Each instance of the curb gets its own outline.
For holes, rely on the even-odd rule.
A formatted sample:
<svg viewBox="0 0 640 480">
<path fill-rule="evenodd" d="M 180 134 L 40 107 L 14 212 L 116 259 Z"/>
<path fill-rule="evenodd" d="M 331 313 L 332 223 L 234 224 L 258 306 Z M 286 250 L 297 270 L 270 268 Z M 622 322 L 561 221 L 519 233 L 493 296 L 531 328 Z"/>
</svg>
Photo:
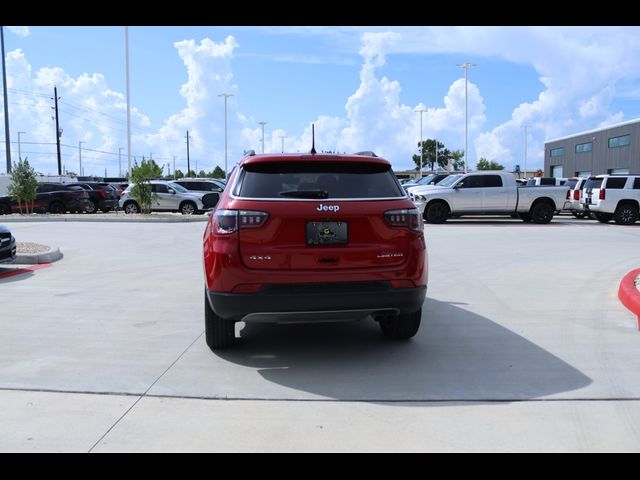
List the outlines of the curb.
<svg viewBox="0 0 640 480">
<path fill-rule="evenodd" d="M 26 265 L 49 264 L 61 260 L 63 257 L 63 255 L 59 248 L 50 248 L 47 252 L 36 254 L 19 254 L 17 255 L 13 264 L 22 265 Z"/>
<path fill-rule="evenodd" d="M 638 317 L 638 327 L 640 331 L 640 292 L 636 286 L 636 280 L 640 275 L 640 269 L 636 269 L 628 273 L 621 281 L 618 293 L 619 298 L 623 304 L 627 308 Z"/>
<path fill-rule="evenodd" d="M 161 217 L 143 217 L 139 218 L 131 216 L 126 217 L 123 215 L 119 217 L 100 217 L 95 215 L 83 217 L 76 217 L 42 215 L 38 217 L 18 217 L 4 216 L 0 217 L 4 224 L 15 223 L 57 222 L 99 223 L 203 223 L 208 221 L 209 217 L 205 215 L 201 216 Z"/>
</svg>

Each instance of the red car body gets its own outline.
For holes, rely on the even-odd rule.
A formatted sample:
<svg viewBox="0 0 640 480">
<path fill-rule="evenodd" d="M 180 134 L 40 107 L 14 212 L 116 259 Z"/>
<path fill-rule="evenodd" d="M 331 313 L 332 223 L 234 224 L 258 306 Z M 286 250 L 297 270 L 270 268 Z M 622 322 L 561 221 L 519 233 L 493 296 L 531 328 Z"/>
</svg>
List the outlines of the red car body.
<svg viewBox="0 0 640 480">
<path fill-rule="evenodd" d="M 371 315 L 380 322 L 384 333 L 393 338 L 408 338 L 417 332 L 427 286 L 427 268 L 426 247 L 421 216 L 400 186 L 386 160 L 371 155 L 280 154 L 276 155 L 250 155 L 244 158 L 232 174 L 215 210 L 211 216 L 204 235 L 205 307 L 207 342 L 212 349 L 230 346 L 233 342 L 233 325 L 236 321 L 255 322 L 293 322 L 358 319 Z M 405 318 L 412 326 L 399 327 Z"/>
</svg>

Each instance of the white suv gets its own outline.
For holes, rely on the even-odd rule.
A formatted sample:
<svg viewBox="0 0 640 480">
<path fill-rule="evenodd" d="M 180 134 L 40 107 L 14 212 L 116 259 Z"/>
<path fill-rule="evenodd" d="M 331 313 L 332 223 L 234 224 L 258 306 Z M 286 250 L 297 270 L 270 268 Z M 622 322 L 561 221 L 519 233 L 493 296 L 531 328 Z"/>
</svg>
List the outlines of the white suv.
<svg viewBox="0 0 640 480">
<path fill-rule="evenodd" d="M 619 176 L 601 175 L 589 178 L 585 186 L 584 194 L 580 200 L 586 211 L 593 212 L 597 220 L 603 223 L 607 223 L 613 219 L 618 225 L 632 225 L 640 218 L 640 176 Z"/>
<path fill-rule="evenodd" d="M 150 184 L 155 197 L 152 207 L 152 211 L 176 211 L 186 215 L 191 215 L 211 210 L 213 206 L 208 200 L 211 195 L 204 192 L 191 192 L 180 185 L 176 183 L 167 181 L 151 181 Z M 124 192 L 122 192 L 119 204 L 126 214 L 131 214 L 140 213 L 141 209 L 135 198 L 130 194 L 134 184 L 130 184 Z"/>
<path fill-rule="evenodd" d="M 575 217 L 581 219 L 585 218 L 589 220 L 590 216 L 589 211 L 586 211 L 584 206 L 581 202 L 582 193 L 588 179 L 583 177 L 579 178 L 572 178 L 567 181 L 564 186 L 568 186 L 569 188 L 563 208 L 563 211 L 568 211 Z"/>
</svg>

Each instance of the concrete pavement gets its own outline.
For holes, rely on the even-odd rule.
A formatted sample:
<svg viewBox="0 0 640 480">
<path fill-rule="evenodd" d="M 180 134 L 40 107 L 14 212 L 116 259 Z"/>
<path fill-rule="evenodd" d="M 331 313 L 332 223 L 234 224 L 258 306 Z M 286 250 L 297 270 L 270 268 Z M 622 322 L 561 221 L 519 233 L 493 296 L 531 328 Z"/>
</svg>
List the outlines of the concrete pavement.
<svg viewBox="0 0 640 480">
<path fill-rule="evenodd" d="M 0 280 L 0 412 L 0 432 L 12 432 L 0 438 L 0 450 L 123 451 L 244 450 L 255 451 L 357 450 L 570 451 L 640 451 L 640 338 L 634 317 L 617 301 L 618 280 L 640 261 L 640 227 L 625 227 L 567 220 L 543 227 L 512 221 L 460 221 L 426 228 L 431 260 L 431 280 L 420 333 L 411 343 L 385 342 L 373 321 L 338 325 L 248 326 L 242 330 L 239 348 L 215 355 L 203 343 L 201 248 L 202 224 L 117 224 L 35 223 L 11 225 L 15 236 L 21 240 L 57 244 L 66 252 L 64 260 L 29 276 Z M 96 420 L 51 442 L 54 419 L 81 420 L 92 412 Z M 28 403 L 40 405 L 36 415 Z"/>
</svg>

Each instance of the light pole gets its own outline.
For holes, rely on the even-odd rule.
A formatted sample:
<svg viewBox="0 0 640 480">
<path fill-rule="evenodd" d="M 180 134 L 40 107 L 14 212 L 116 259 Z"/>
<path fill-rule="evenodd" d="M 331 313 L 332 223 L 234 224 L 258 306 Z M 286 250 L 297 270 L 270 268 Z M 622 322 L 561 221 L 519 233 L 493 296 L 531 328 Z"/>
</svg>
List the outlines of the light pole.
<svg viewBox="0 0 640 480">
<path fill-rule="evenodd" d="M 225 179 L 227 179 L 227 157 L 228 153 L 227 146 L 227 101 L 229 97 L 233 96 L 233 94 L 224 93 L 217 95 L 224 97 L 224 107 L 225 105 L 224 114 L 225 136 L 224 142 L 225 146 Z"/>
<path fill-rule="evenodd" d="M 527 170 L 527 151 L 528 133 L 528 129 L 529 125 L 523 125 L 524 131 L 524 174 L 526 180 Z"/>
<path fill-rule="evenodd" d="M 86 141 L 80 141 L 78 142 L 79 150 L 79 171 L 78 175 L 83 177 L 82 166 L 81 147 L 82 143 L 86 143 Z"/>
<path fill-rule="evenodd" d="M 121 159 L 122 147 L 119 147 L 119 153 L 118 151 L 119 161 L 119 176 L 122 177 L 122 163 Z"/>
<path fill-rule="evenodd" d="M 281 153 L 284 153 L 284 139 L 287 137 L 283 135 L 280 135 L 279 137 L 281 140 Z"/>
<path fill-rule="evenodd" d="M 17 132 L 18 140 L 18 154 L 19 162 L 21 159 L 21 136 L 22 134 L 26 134 L 26 132 L 20 131 Z"/>
<path fill-rule="evenodd" d="M 131 111 L 130 88 L 130 79 L 129 56 L 129 37 L 128 26 L 125 26 L 125 40 L 126 72 L 126 91 L 127 113 L 127 147 L 128 169 L 128 179 L 131 179 L 132 170 L 131 159 Z"/>
<path fill-rule="evenodd" d="M 420 113 L 420 170 L 420 176 L 422 179 L 423 173 L 424 156 L 423 137 L 423 127 L 422 114 L 428 110 L 425 109 L 417 109 L 419 110 L 414 110 L 415 112 Z"/>
<path fill-rule="evenodd" d="M 465 72 L 465 138 L 464 161 L 464 172 L 467 173 L 468 169 L 468 69 L 478 65 L 468 62 L 461 64 L 457 64 L 458 67 L 464 68 Z"/>
<path fill-rule="evenodd" d="M 9 113 L 8 103 L 7 84 L 5 58 L 4 35 L 3 26 L 0 26 L 0 40 L 1 48 L 3 80 L 3 92 L 4 106 L 3 110 L 4 114 L 5 132 L 6 167 L 6 173 L 10 174 L 12 170 L 11 154 L 10 147 Z"/>
<path fill-rule="evenodd" d="M 262 129 L 262 152 L 264 155 L 264 139 L 265 141 L 264 134 L 264 129 L 265 125 L 269 122 L 261 121 L 263 122 L 257 122 L 261 125 Z"/>
</svg>

